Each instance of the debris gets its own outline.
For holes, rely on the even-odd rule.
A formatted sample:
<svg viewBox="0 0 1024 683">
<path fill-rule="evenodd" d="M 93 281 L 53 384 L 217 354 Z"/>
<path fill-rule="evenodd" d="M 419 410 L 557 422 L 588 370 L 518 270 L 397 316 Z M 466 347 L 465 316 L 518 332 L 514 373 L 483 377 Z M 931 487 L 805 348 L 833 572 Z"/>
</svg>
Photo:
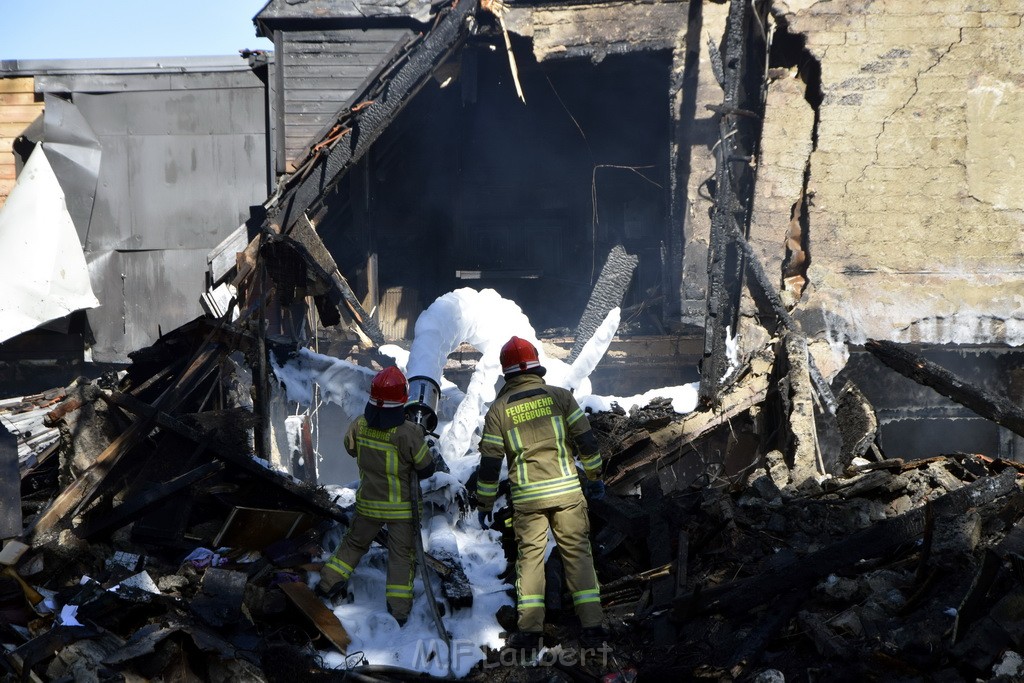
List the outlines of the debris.
<svg viewBox="0 0 1024 683">
<path fill-rule="evenodd" d="M 321 600 L 304 584 L 296 582 L 279 584 L 280 588 L 296 607 L 303 612 L 323 635 L 342 653 L 346 653 L 351 640 L 341 624 L 331 611 L 325 608 Z"/>
</svg>

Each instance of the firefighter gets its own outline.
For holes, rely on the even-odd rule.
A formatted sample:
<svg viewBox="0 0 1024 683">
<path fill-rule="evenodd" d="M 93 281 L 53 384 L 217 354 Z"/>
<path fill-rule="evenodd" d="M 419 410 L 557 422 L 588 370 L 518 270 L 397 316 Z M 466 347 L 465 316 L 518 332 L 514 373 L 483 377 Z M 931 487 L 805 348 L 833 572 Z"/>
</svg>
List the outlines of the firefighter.
<svg viewBox="0 0 1024 683">
<path fill-rule="evenodd" d="M 482 527 L 490 514 L 496 494 L 502 458 L 507 458 L 513 511 L 512 522 L 517 544 L 516 579 L 518 630 L 507 640 L 510 648 L 531 653 L 541 645 L 545 610 L 544 558 L 549 528 L 553 534 L 565 570 L 566 582 L 583 629 L 579 641 L 585 647 L 596 647 L 604 641 L 603 615 L 590 542 L 588 509 L 574 460 L 577 453 L 592 488 L 603 494 L 601 479 L 602 459 L 596 438 L 582 409 L 568 390 L 546 384 L 536 348 L 528 340 L 513 336 L 502 348 L 499 356 L 506 383 L 486 413 L 480 448 L 481 462 L 478 472 L 477 497 Z"/>
<path fill-rule="evenodd" d="M 404 408 L 408 398 L 408 381 L 397 367 L 389 367 L 378 373 L 372 381 L 369 400 L 362 416 L 353 422 L 344 439 L 345 448 L 357 461 L 360 477 L 353 520 L 343 541 L 325 564 L 316 591 L 322 596 L 332 598 L 344 595 L 347 583 L 358 563 L 383 525 L 388 527 L 388 564 L 386 584 L 387 609 L 401 626 L 407 621 L 412 603 L 415 559 L 413 518 L 409 486 L 419 486 L 419 481 L 434 473 L 434 464 L 421 427 L 406 421 Z"/>
</svg>

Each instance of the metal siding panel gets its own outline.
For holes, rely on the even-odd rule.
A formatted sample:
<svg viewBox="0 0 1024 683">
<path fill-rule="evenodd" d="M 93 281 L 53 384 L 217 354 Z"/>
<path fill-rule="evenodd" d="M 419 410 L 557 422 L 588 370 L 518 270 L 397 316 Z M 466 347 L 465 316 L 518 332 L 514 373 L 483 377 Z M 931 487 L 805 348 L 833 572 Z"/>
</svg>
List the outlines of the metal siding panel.
<svg viewBox="0 0 1024 683">
<path fill-rule="evenodd" d="M 134 93 L 127 114 L 129 135 L 174 135 L 180 134 L 203 135 L 244 134 L 263 133 L 264 129 L 263 92 L 254 88 L 225 90 L 184 90 L 157 92 Z"/>
<path fill-rule="evenodd" d="M 53 170 L 64 193 L 67 209 L 73 220 L 80 241 L 84 242 L 89 230 L 91 215 L 93 211 L 102 154 L 98 138 L 82 113 L 73 102 L 51 95 L 45 95 L 44 148 Z"/>
<path fill-rule="evenodd" d="M 74 74 L 52 75 L 46 74 L 35 77 L 35 92 L 103 92 L 157 90 L 164 90 L 170 87 L 171 74 Z"/>
<path fill-rule="evenodd" d="M 85 248 L 90 251 L 99 251 L 119 248 L 127 248 L 131 246 L 131 216 L 129 200 L 130 190 L 128 167 L 128 138 L 123 135 L 98 135 L 102 151 L 102 157 L 93 211 L 90 221 L 88 238 L 85 243 Z"/>
<path fill-rule="evenodd" d="M 100 302 L 100 307 L 86 311 L 87 319 L 95 341 L 92 347 L 92 356 L 94 362 L 122 362 L 127 360 L 125 345 L 124 285 L 121 277 L 122 271 L 120 255 L 115 251 L 86 252 L 86 259 L 94 292 Z"/>
<path fill-rule="evenodd" d="M 109 135 L 125 135 L 128 130 L 128 105 L 135 93 L 114 93 L 96 94 L 74 93 L 73 100 L 94 131 L 98 136 Z"/>
<path fill-rule="evenodd" d="M 189 72 L 171 75 L 169 85 L 170 90 L 223 89 L 237 90 L 235 89 L 262 88 L 262 82 L 253 71 L 247 69 L 236 71 L 212 72 Z"/>
<path fill-rule="evenodd" d="M 167 250 L 120 253 L 125 282 L 126 345 L 130 349 L 139 349 L 153 344 L 159 337 L 161 331 L 166 333 L 204 314 L 198 297 L 204 289 L 207 266 L 207 249 L 189 249 L 185 250 Z"/>
<path fill-rule="evenodd" d="M 160 332 L 166 333 L 204 314 L 198 299 L 204 288 L 207 264 L 205 248 L 184 250 L 114 251 L 87 254 L 90 271 L 102 307 L 86 312 L 96 341 L 91 351 L 95 362 L 128 362 L 128 352 L 152 345 L 159 337 Z"/>
<path fill-rule="evenodd" d="M 211 248 L 248 217 L 249 207 L 264 200 L 266 193 L 263 165 L 265 161 L 265 136 L 261 135 L 207 135 L 137 136 L 129 138 L 128 158 L 131 192 L 131 223 L 133 227 L 133 247 L 141 249 L 168 248 Z"/>
</svg>

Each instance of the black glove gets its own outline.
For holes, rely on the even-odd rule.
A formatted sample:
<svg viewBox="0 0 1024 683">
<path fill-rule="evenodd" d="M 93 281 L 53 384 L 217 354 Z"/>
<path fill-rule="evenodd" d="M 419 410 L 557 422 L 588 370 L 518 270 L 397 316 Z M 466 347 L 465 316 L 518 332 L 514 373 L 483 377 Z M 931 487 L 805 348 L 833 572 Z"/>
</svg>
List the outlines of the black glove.
<svg viewBox="0 0 1024 683">
<path fill-rule="evenodd" d="M 605 485 L 603 481 L 599 479 L 588 481 L 585 493 L 586 499 L 598 501 L 603 499 L 605 495 Z"/>
</svg>

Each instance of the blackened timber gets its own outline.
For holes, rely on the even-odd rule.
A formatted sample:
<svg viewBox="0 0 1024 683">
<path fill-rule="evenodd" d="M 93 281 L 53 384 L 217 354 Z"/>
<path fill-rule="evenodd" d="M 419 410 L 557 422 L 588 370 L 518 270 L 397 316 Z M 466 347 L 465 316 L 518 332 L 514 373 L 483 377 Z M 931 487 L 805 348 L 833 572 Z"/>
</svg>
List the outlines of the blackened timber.
<svg viewBox="0 0 1024 683">
<path fill-rule="evenodd" d="M 157 425 L 152 419 L 147 418 L 135 421 L 103 451 L 89 468 L 55 498 L 32 526 L 31 531 L 33 542 L 50 539 L 59 524 L 70 518 L 72 512 L 80 510 L 91 501 L 97 489 L 124 454 L 131 450 L 145 439 Z M 195 355 L 182 375 L 158 397 L 154 405 L 163 409 L 173 410 L 209 375 L 219 362 L 223 349 L 207 342 Z"/>
<path fill-rule="evenodd" d="M 102 516 L 89 515 L 76 532 L 79 537 L 87 539 L 97 535 L 115 530 L 146 514 L 175 494 L 211 476 L 224 468 L 224 464 L 218 461 L 203 465 L 161 484 L 156 485 L 143 493 L 125 501 Z"/>
<path fill-rule="evenodd" d="M 758 304 L 767 303 L 778 319 L 779 323 L 789 331 L 801 333 L 799 325 L 790 315 L 776 290 L 771 284 L 758 256 L 734 223 L 732 238 L 744 253 L 746 268 L 752 278 L 751 292 Z M 836 414 L 838 402 L 828 383 L 821 374 L 812 356 L 808 354 L 808 359 L 810 375 L 820 396 L 831 414 Z"/>
<path fill-rule="evenodd" d="M 345 653 L 351 641 L 350 637 L 338 619 L 304 583 L 297 582 L 293 583 L 280 583 L 279 587 L 291 601 L 341 653 Z"/>
<path fill-rule="evenodd" d="M 313 160 L 311 168 L 305 168 L 294 184 L 286 189 L 279 202 L 279 214 L 268 218 L 268 222 L 280 226 L 282 232 L 287 232 L 296 221 L 335 187 L 339 179 L 354 163 L 358 161 L 389 124 L 427 81 L 436 67 L 456 49 L 470 32 L 472 17 L 478 6 L 478 0 L 461 0 L 446 11 L 422 42 L 412 48 L 405 63 L 388 78 L 381 91 L 368 105 L 356 112 L 345 108 L 336 118 L 352 131 L 340 137 L 320 156 Z M 373 91 L 375 84 L 370 83 L 363 88 L 364 93 Z"/>
<path fill-rule="evenodd" d="M 934 390 L 980 415 L 1012 431 L 1018 435 L 1024 436 L 1024 411 L 1004 398 L 978 389 L 948 370 L 892 342 L 881 340 L 868 340 L 865 344 L 865 348 L 891 368 L 911 379 Z"/>
<path fill-rule="evenodd" d="M 707 310 L 705 320 L 705 336 L 699 397 L 704 406 L 718 405 L 722 381 L 729 369 L 727 346 L 729 331 L 736 335 L 743 273 L 742 254 L 731 237 L 734 223 L 745 224 L 746 218 L 736 219 L 745 213 L 738 195 L 740 181 L 733 169 L 739 152 L 737 138 L 738 129 L 735 114 L 722 114 L 719 123 L 719 139 L 716 149 L 716 164 L 714 200 L 708 258 Z M 730 112 L 740 107 L 744 69 L 746 63 L 747 31 L 750 3 L 745 0 L 731 0 L 725 38 L 723 111 Z M 742 176 L 745 169 L 736 168 Z"/>
<path fill-rule="evenodd" d="M 898 516 L 885 520 L 807 556 L 790 559 L 759 575 L 695 592 L 675 601 L 676 608 L 684 613 L 718 613 L 732 616 L 745 613 L 785 592 L 810 586 L 813 582 L 865 559 L 883 556 L 901 545 L 917 541 L 925 530 L 926 508 L 920 507 Z M 929 504 L 935 507 L 935 514 L 954 515 L 991 502 L 1020 489 L 1016 482 L 1016 470 L 1008 469 L 996 476 L 984 477 L 935 499 Z"/>
<path fill-rule="evenodd" d="M 597 331 L 607 315 L 613 308 L 620 307 L 631 282 L 639 260 L 637 256 L 629 253 L 620 245 L 616 245 L 610 251 L 575 332 L 575 340 L 568 358 L 570 363 L 578 357 L 584 346 Z"/>
<path fill-rule="evenodd" d="M 11 538 L 22 535 L 21 486 L 21 479 L 19 475 L 19 461 L 16 437 L 7 430 L 4 425 L 0 422 L 0 539 Z"/>
<path fill-rule="evenodd" d="M 352 318 L 374 344 L 380 346 L 385 343 L 384 336 L 376 322 L 365 312 L 346 279 L 340 272 L 333 258 L 308 219 L 301 215 L 284 240 L 294 248 L 309 268 L 330 286 L 329 300 L 336 306 L 344 306 Z"/>
<path fill-rule="evenodd" d="M 309 496 L 308 492 L 276 471 L 265 468 L 247 454 L 241 453 L 227 444 L 223 444 L 217 437 L 216 433 L 205 433 L 191 426 L 182 420 L 121 392 L 112 391 L 107 393 L 107 398 L 117 405 L 149 420 L 153 420 L 162 427 L 170 430 L 200 445 L 206 444 L 210 453 L 219 459 L 252 475 L 261 480 L 271 484 L 299 499 L 310 509 L 324 517 L 340 521 L 347 521 L 339 508 L 319 504 Z"/>
</svg>

